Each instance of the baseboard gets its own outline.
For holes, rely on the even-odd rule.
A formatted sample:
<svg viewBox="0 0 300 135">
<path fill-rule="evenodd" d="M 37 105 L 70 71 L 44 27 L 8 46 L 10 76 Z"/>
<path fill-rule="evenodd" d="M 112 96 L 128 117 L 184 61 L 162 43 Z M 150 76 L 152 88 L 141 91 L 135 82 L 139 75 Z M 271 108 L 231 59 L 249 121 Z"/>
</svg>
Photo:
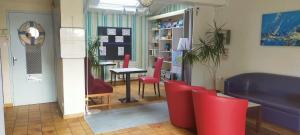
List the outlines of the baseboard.
<svg viewBox="0 0 300 135">
<path fill-rule="evenodd" d="M 8 108 L 13 107 L 13 103 L 5 103 L 4 106 L 6 108 Z"/>
<path fill-rule="evenodd" d="M 63 119 L 68 119 L 75 118 L 79 118 L 84 116 L 84 113 L 77 113 L 79 114 L 75 114 L 63 115 Z"/>
</svg>

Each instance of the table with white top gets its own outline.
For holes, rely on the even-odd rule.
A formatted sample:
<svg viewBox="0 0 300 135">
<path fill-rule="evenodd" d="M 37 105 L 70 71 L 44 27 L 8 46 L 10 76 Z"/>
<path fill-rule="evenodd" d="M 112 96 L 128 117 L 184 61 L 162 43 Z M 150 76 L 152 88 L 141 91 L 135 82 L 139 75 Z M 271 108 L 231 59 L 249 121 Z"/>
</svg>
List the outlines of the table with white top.
<svg viewBox="0 0 300 135">
<path fill-rule="evenodd" d="M 126 78 L 125 76 L 126 84 L 126 97 L 124 98 L 119 99 L 122 103 L 126 103 L 137 102 L 137 100 L 132 98 L 131 97 L 131 93 L 130 95 L 131 90 L 130 83 L 130 74 L 137 73 L 146 73 L 147 71 L 147 70 L 139 68 L 116 68 L 114 69 L 110 69 L 111 72 L 115 74 L 125 74 Z"/>
<path fill-rule="evenodd" d="M 257 109 L 256 110 L 256 134 L 259 134 L 260 129 L 261 125 L 261 104 L 256 103 L 249 101 L 248 102 L 248 109 L 251 108 Z M 217 93 L 217 96 L 223 97 L 234 98 L 236 97 L 229 96 L 222 93 Z"/>
<path fill-rule="evenodd" d="M 113 62 L 100 62 L 99 65 L 101 69 L 101 79 L 104 80 L 105 78 L 104 71 L 104 67 L 107 66 L 114 66 L 117 64 Z"/>
</svg>

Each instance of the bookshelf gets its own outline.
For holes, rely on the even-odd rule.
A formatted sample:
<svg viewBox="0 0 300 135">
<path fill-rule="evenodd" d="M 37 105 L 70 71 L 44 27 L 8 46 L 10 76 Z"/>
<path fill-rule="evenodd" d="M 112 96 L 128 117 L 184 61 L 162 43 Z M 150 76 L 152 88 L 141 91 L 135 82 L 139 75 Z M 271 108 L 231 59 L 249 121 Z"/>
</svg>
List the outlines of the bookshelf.
<svg viewBox="0 0 300 135">
<path fill-rule="evenodd" d="M 177 44 L 178 46 L 179 39 L 183 37 L 183 13 L 185 12 L 181 12 L 175 11 L 177 12 L 173 12 L 155 16 L 151 17 L 148 20 L 150 25 L 149 32 L 148 36 L 149 34 L 148 53 L 148 75 L 152 75 L 154 71 L 154 66 L 157 57 L 163 57 L 164 59 L 162 70 L 162 80 L 169 79 L 171 79 L 172 57 L 172 55 L 173 51 L 177 49 Z"/>
</svg>

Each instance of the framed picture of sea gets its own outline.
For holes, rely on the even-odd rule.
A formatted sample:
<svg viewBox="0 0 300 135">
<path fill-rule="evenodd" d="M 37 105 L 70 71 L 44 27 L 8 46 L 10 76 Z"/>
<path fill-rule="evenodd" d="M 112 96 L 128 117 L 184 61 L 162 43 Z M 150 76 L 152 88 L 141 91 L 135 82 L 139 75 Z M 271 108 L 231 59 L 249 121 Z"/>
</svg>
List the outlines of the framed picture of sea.
<svg viewBox="0 0 300 135">
<path fill-rule="evenodd" d="M 262 22 L 261 41 L 261 45 L 264 46 L 300 46 L 300 10 L 298 11 L 281 12 L 277 13 L 265 14 L 262 17 Z"/>
</svg>

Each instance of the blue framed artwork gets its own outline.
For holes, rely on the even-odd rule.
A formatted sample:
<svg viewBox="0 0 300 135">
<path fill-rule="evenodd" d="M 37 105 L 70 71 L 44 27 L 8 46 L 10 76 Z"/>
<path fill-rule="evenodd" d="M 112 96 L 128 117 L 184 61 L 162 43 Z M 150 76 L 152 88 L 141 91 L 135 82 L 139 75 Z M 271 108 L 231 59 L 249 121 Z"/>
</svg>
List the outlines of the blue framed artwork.
<svg viewBox="0 0 300 135">
<path fill-rule="evenodd" d="M 291 11 L 289 12 L 281 12 L 277 13 L 265 14 L 262 17 L 262 22 L 261 41 L 261 45 L 264 46 L 300 46 L 300 11 Z"/>
</svg>

